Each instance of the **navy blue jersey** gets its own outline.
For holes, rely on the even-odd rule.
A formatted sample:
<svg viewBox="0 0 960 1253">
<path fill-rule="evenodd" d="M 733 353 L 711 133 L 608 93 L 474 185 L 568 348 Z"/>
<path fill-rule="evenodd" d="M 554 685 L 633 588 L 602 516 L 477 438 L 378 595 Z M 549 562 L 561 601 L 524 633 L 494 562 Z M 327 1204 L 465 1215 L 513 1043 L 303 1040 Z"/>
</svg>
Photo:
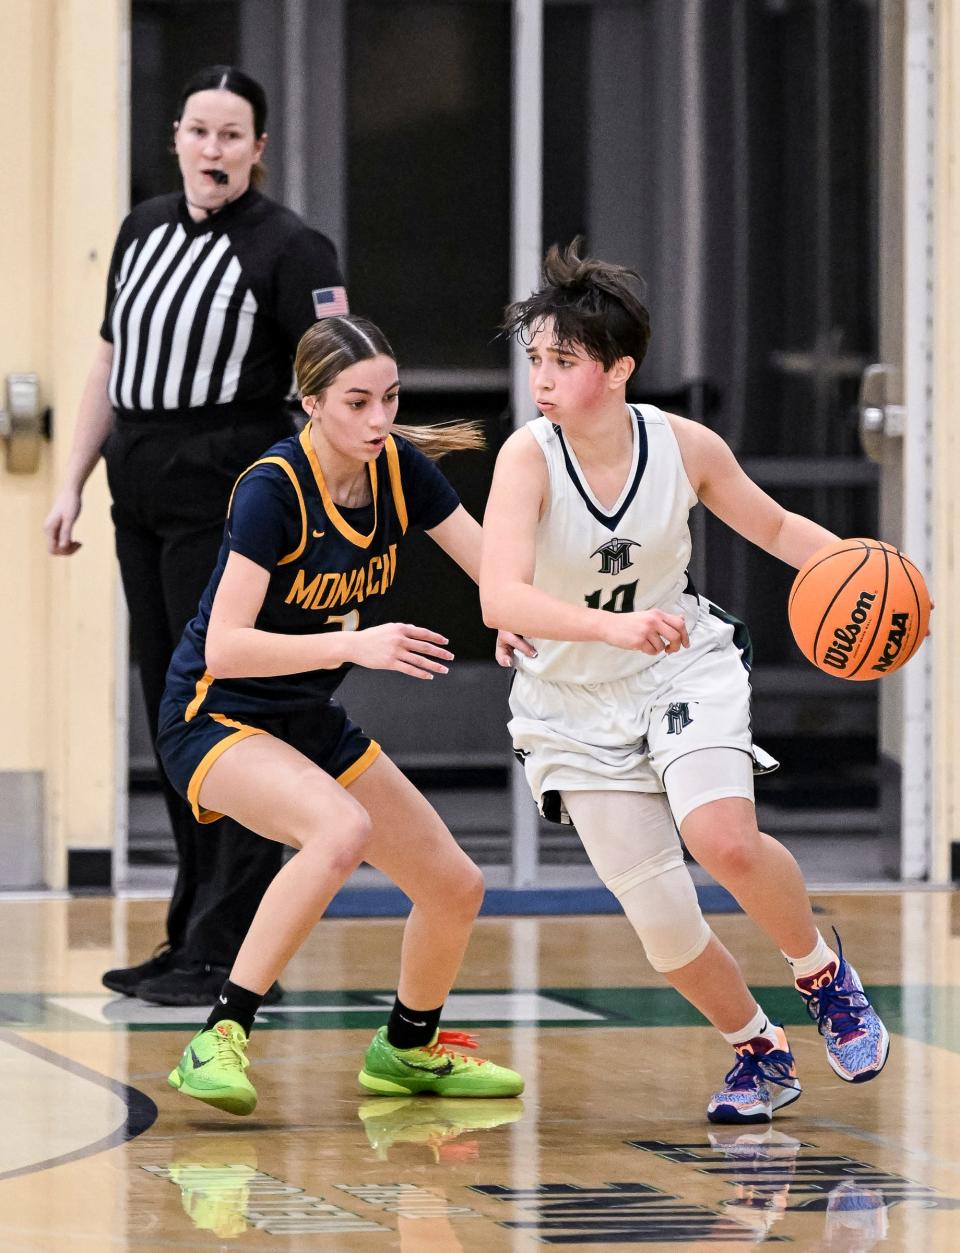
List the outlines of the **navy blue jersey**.
<svg viewBox="0 0 960 1253">
<path fill-rule="evenodd" d="M 271 573 L 268 588 L 255 624 L 259 630 L 290 635 L 365 628 L 388 620 L 389 593 L 397 577 L 403 540 L 411 528 L 432 529 L 450 516 L 459 505 L 459 497 L 438 468 L 403 437 L 390 437 L 377 459 L 369 465 L 372 503 L 358 508 L 339 507 L 332 501 L 306 427 L 301 434 L 280 441 L 239 477 L 231 499 L 218 561 L 194 619 L 189 623 L 171 661 L 167 676 L 167 693 L 190 720 L 200 711 L 236 718 L 296 711 L 331 695 L 350 667 L 259 678 L 212 679 L 205 666 L 205 639 L 212 603 L 230 551 L 239 553 Z"/>
</svg>

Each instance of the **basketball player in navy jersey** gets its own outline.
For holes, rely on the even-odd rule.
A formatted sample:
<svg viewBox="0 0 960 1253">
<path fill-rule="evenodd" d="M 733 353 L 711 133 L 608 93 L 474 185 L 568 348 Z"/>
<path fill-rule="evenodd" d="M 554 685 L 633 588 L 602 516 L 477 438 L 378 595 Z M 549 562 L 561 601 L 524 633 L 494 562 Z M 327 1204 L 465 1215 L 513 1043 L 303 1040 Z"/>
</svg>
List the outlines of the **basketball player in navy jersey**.
<svg viewBox="0 0 960 1253">
<path fill-rule="evenodd" d="M 795 568 L 836 536 L 778 505 L 744 474 L 726 444 L 707 428 L 647 405 L 628 406 L 624 392 L 649 343 L 649 317 L 637 294 L 638 277 L 626 268 L 580 257 L 576 245 L 547 253 L 542 288 L 506 312 L 505 329 L 526 344 L 532 396 L 542 415 L 508 438 L 499 455 L 484 522 L 481 596 L 486 623 L 519 631 L 536 649 L 536 656 L 517 655 L 510 730 L 543 815 L 573 822 L 599 876 L 618 897 L 653 966 L 715 1025 L 736 1051 L 735 1063 L 706 1110 L 713 1123 L 762 1123 L 801 1094 L 795 1064 L 783 1029 L 771 1023 L 749 991 L 737 964 L 703 919 L 674 824 L 694 858 L 727 889 L 784 954 L 798 989 L 825 1040 L 829 1064 L 842 1079 L 856 1083 L 876 1077 L 888 1056 L 888 1036 L 851 966 L 819 935 L 799 867 L 787 849 L 757 829 L 752 775 L 777 765 L 752 743 L 749 710 L 749 642 L 744 629 L 694 591 L 686 573 L 691 551 L 688 514 L 698 500 L 739 533 Z"/>
<path fill-rule="evenodd" d="M 353 869 L 364 859 L 390 877 L 414 902 L 404 933 L 397 999 L 389 1020 L 369 1046 L 359 1080 L 369 1092 L 398 1095 L 432 1092 L 445 1096 L 515 1096 L 524 1086 L 519 1074 L 458 1051 L 476 1046 L 468 1035 L 439 1031 L 440 1012 L 460 965 L 483 894 L 482 875 L 454 840 L 430 805 L 331 697 L 350 665 L 397 671 L 425 681 L 448 671 L 447 639 L 426 628 L 389 621 L 390 591 L 405 567 L 404 540 L 413 528 L 422 528 L 474 579 L 478 578 L 481 531 L 430 457 L 483 444 L 472 424 L 394 429 L 399 384 L 394 354 L 379 328 L 356 316 L 335 316 L 313 325 L 300 342 L 294 366 L 303 407 L 310 419 L 301 434 L 278 442 L 240 476 L 232 496 L 220 556 L 202 601 L 173 656 L 162 706 L 158 743 L 167 774 L 202 824 L 228 813 L 251 831 L 299 850 L 269 885 L 207 1024 L 188 1045 L 169 1082 L 181 1092 L 238 1115 L 252 1112 L 257 1096 L 245 1073 L 247 1039 L 262 999 Z M 511 647 L 532 649 L 516 637 L 502 636 L 497 655 Z"/>
</svg>

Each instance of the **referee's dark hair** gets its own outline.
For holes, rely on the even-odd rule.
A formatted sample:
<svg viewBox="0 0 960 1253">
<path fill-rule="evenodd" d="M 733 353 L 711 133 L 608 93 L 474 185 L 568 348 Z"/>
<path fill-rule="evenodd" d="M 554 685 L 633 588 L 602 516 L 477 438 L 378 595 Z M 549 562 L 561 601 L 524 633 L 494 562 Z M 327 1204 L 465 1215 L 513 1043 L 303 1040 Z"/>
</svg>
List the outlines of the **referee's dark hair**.
<svg viewBox="0 0 960 1253">
<path fill-rule="evenodd" d="M 177 111 L 177 120 L 181 120 L 187 100 L 193 94 L 207 90 L 226 90 L 247 100 L 253 111 L 255 137 L 259 139 L 266 131 L 267 99 L 263 87 L 252 77 L 236 67 L 227 65 L 212 65 L 199 70 L 182 86 Z"/>
</svg>

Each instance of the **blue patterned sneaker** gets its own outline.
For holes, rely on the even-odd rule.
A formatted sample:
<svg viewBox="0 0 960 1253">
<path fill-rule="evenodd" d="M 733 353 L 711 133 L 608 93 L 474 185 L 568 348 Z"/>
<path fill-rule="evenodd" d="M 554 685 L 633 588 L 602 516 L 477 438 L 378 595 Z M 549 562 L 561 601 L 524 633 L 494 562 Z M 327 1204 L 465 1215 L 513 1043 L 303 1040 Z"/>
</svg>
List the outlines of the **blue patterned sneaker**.
<svg viewBox="0 0 960 1253">
<path fill-rule="evenodd" d="M 733 1124 L 747 1124 L 771 1122 L 773 1111 L 795 1102 L 802 1093 L 792 1053 L 782 1028 L 775 1027 L 780 1046 L 774 1049 L 764 1037 L 759 1037 L 735 1049 L 737 1059 L 732 1069 L 726 1074 L 723 1089 L 714 1093 L 708 1105 L 707 1116 L 712 1123 Z"/>
<path fill-rule="evenodd" d="M 708 1132 L 710 1147 L 731 1164 L 722 1172 L 722 1178 L 733 1187 L 734 1195 L 722 1201 L 724 1215 L 752 1229 L 754 1244 L 773 1238 L 770 1230 L 785 1217 L 789 1203 L 790 1187 L 796 1175 L 798 1153 L 803 1146 L 801 1141 L 767 1126 L 755 1129 L 734 1128 Z"/>
<path fill-rule="evenodd" d="M 888 1207 L 882 1192 L 864 1187 L 857 1181 L 849 1180 L 841 1183 L 831 1191 L 828 1198 L 823 1241 L 821 1247 L 824 1251 L 834 1250 L 849 1253 L 859 1250 L 866 1251 L 885 1241 L 889 1230 Z"/>
<path fill-rule="evenodd" d="M 805 1001 L 807 1010 L 824 1039 L 829 1065 L 841 1079 L 853 1083 L 867 1082 L 877 1076 L 886 1062 L 889 1050 L 888 1032 L 867 997 L 856 971 L 844 959 L 839 936 L 834 929 L 839 959 L 839 968 L 832 962 L 819 972 L 796 980 L 795 984 Z"/>
</svg>

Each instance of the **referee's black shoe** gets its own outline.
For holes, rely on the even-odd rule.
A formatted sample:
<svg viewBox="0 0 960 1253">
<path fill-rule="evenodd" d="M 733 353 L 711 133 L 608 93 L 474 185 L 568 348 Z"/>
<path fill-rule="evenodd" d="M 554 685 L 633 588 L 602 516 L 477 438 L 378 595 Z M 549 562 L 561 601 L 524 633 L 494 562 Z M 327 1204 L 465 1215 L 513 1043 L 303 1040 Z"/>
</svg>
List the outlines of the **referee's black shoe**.
<svg viewBox="0 0 960 1253">
<path fill-rule="evenodd" d="M 173 1006 L 207 1007 L 217 999 L 230 972 L 230 967 L 188 960 L 181 956 L 180 961 L 153 977 L 144 979 L 138 984 L 134 993 L 138 998 L 151 1004 Z M 275 982 L 263 998 L 263 1005 L 275 1004 L 281 1000 L 284 994 L 280 982 Z"/>
<path fill-rule="evenodd" d="M 150 958 L 135 966 L 111 969 L 104 973 L 101 980 L 105 987 L 122 995 L 132 997 L 136 996 L 139 984 L 145 980 L 155 978 L 167 972 L 175 964 L 176 956 L 168 944 L 163 944 L 156 949 Z"/>
</svg>

